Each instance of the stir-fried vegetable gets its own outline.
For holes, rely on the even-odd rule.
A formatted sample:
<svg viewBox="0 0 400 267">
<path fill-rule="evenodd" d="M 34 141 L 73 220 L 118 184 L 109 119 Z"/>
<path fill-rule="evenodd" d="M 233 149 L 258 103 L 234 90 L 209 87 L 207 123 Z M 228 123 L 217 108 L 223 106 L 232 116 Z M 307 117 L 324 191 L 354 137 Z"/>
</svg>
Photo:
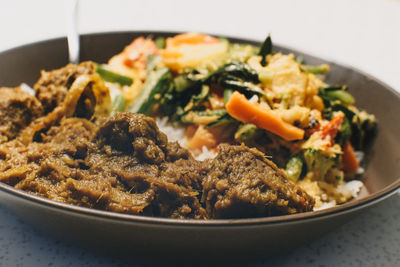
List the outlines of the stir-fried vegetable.
<svg viewBox="0 0 400 267">
<path fill-rule="evenodd" d="M 352 95 L 345 91 L 346 87 L 342 86 L 338 87 L 336 86 L 332 86 L 326 85 L 322 87 L 321 86 L 319 94 L 325 101 L 332 102 L 337 101 L 346 106 L 352 105 L 356 102 L 355 101 Z"/>
<path fill-rule="evenodd" d="M 354 172 L 358 169 L 359 165 L 359 163 L 355 155 L 354 150 L 350 142 L 346 142 L 343 149 L 342 161 L 343 167 L 346 171 L 350 172 Z"/>
<path fill-rule="evenodd" d="M 225 109 L 220 109 L 218 110 L 195 111 L 191 111 L 186 114 L 182 116 L 181 121 L 184 123 L 192 123 L 205 125 L 216 121 L 221 117 L 227 113 Z"/>
<path fill-rule="evenodd" d="M 308 149 L 304 151 L 303 156 L 306 164 L 307 170 L 308 172 L 312 172 L 314 175 L 314 179 L 319 180 L 324 180 L 327 173 L 329 169 L 336 165 L 337 159 L 337 157 L 332 158 L 324 155 L 319 151 L 312 149 Z"/>
<path fill-rule="evenodd" d="M 324 74 L 330 70 L 330 69 L 329 65 L 325 64 L 317 65 L 302 65 L 304 64 L 300 65 L 301 70 L 309 73 L 318 74 Z"/>
<path fill-rule="evenodd" d="M 101 76 L 103 80 L 114 83 L 118 83 L 121 85 L 125 85 L 129 86 L 131 85 L 133 81 L 132 78 L 125 76 L 119 74 L 108 70 L 104 68 L 99 64 L 96 64 L 96 72 Z"/>
<path fill-rule="evenodd" d="M 210 87 L 206 85 L 203 85 L 201 91 L 198 95 L 193 95 L 191 98 L 189 103 L 185 106 L 184 111 L 188 111 L 198 107 L 206 100 L 209 95 L 210 91 Z"/>
<path fill-rule="evenodd" d="M 159 103 L 164 93 L 167 92 L 171 85 L 171 81 L 170 76 L 171 75 L 170 70 L 166 68 L 162 68 L 153 72 L 147 77 L 146 82 L 142 87 L 139 93 L 132 103 L 128 108 L 129 111 L 149 115 L 152 113 L 152 109 L 156 103 Z"/>
<path fill-rule="evenodd" d="M 219 86 L 225 89 L 231 89 L 239 91 L 249 96 L 255 94 L 260 95 L 264 95 L 264 92 L 257 86 L 255 85 L 259 83 L 258 75 L 256 71 L 250 68 L 250 66 L 242 62 L 231 62 L 221 67 L 216 71 L 207 77 L 204 81 L 204 83 L 216 86 Z"/>
<path fill-rule="evenodd" d="M 266 60 L 267 55 L 271 54 L 273 49 L 272 42 L 270 35 L 268 35 L 266 39 L 261 46 L 259 53 L 260 56 L 262 56 L 261 65 L 265 66 L 267 62 L 267 58 Z"/>
<path fill-rule="evenodd" d="M 135 49 L 141 55 L 123 68 L 131 68 L 127 73 L 135 77 L 135 84 L 139 84 L 136 96 L 132 102 L 124 103 L 121 95 L 117 96 L 113 103 L 113 111 L 126 109 L 130 111 L 153 115 L 167 116 L 169 121 L 186 128 L 186 146 L 196 155 L 205 149 L 212 150 L 217 149 L 218 144 L 227 142 L 234 144 L 242 143 L 260 150 L 286 171 L 288 179 L 299 184 L 308 180 L 319 183 L 339 184 L 346 177 L 356 174 L 360 164 L 355 157 L 354 149 L 361 150 L 373 136 L 376 126 L 375 117 L 355 107 L 355 100 L 345 85 L 330 85 L 323 82 L 321 74 L 328 72 L 330 68 L 328 64 L 310 65 L 300 56 L 287 55 L 274 51 L 271 36 L 267 37 L 260 47 L 246 44 L 236 44 L 225 38 L 216 38 L 208 35 L 195 33 L 186 33 L 167 38 L 159 37 L 154 40 L 141 38 L 131 43 L 122 54 L 124 62 L 135 54 Z M 337 193 L 331 193 L 326 188 L 320 191 L 334 199 Z"/>
<path fill-rule="evenodd" d="M 234 138 L 237 140 L 243 141 L 244 142 L 256 139 L 261 133 L 260 134 L 260 129 L 254 124 L 242 124 L 235 133 Z"/>
<path fill-rule="evenodd" d="M 124 111 L 125 109 L 126 103 L 125 99 L 122 94 L 120 94 L 116 96 L 112 102 L 111 111 L 111 115 L 112 117 L 115 113 L 115 111 Z"/>
<path fill-rule="evenodd" d="M 298 182 L 297 181 L 300 177 L 303 170 L 303 163 L 302 159 L 298 156 L 294 156 L 290 158 L 286 165 L 286 169 L 287 177 L 294 182 Z"/>
<path fill-rule="evenodd" d="M 373 137 L 376 130 L 376 124 L 374 116 L 355 108 L 349 109 L 355 101 L 352 95 L 345 90 L 348 89 L 344 86 L 333 86 L 325 84 L 319 89 L 319 95 L 324 101 L 325 108 L 323 111 L 324 118 L 331 119 L 334 112 L 340 111 L 344 113 L 345 115 L 340 131 L 337 138 L 337 142 L 343 146 L 346 142 L 346 141 L 350 139 L 352 145 L 357 149 L 362 149 L 368 143 L 369 139 Z"/>
<path fill-rule="evenodd" d="M 226 108 L 229 115 L 236 119 L 245 123 L 252 123 L 256 125 L 260 128 L 267 130 L 281 137 L 286 140 L 298 140 L 303 139 L 304 134 L 304 130 L 301 129 L 283 121 L 278 115 L 257 103 L 252 103 L 243 95 L 236 91 L 232 95 L 226 105 Z"/>
</svg>

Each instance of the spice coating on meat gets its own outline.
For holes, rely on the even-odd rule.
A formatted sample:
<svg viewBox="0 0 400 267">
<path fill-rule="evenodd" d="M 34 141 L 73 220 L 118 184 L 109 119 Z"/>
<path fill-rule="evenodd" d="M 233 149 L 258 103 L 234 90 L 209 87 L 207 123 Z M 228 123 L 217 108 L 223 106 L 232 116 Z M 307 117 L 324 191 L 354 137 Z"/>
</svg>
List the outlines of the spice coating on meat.
<svg viewBox="0 0 400 267">
<path fill-rule="evenodd" d="M 239 218 L 258 217 L 274 215 L 290 214 L 300 212 L 311 211 L 314 203 L 312 198 L 302 190 L 287 179 L 283 171 L 277 168 L 275 164 L 265 158 L 264 154 L 255 149 L 251 149 L 243 145 L 237 146 L 221 145 L 219 154 L 211 163 L 210 170 L 203 184 L 203 199 L 206 203 L 208 213 L 211 218 Z"/>
<path fill-rule="evenodd" d="M 18 134 L 24 128 L 31 123 L 31 121 L 38 117 L 43 113 L 43 109 L 41 103 L 33 96 L 17 87 L 18 88 L 11 88 L 1 87 L 0 92 L 0 143 L 10 140 L 14 139 Z"/>
<path fill-rule="evenodd" d="M 177 147 L 176 143 L 168 143 L 166 135 L 159 131 L 154 119 L 140 114 L 121 112 L 104 122 L 97 131 L 93 151 L 86 160 L 87 165 L 103 174 L 114 176 L 129 188 L 131 193 L 137 193 L 152 192 L 154 197 L 147 207 L 146 213 L 155 216 L 178 218 L 195 218 L 200 219 L 206 217 L 205 211 L 197 198 L 201 189 L 201 185 L 206 169 L 202 164 L 194 160 L 186 150 Z"/>
<path fill-rule="evenodd" d="M 35 93 L 37 97 L 42 104 L 46 113 L 50 112 L 56 107 L 62 104 L 69 89 L 72 84 L 76 79 L 79 75 L 86 74 L 93 74 L 95 68 L 93 62 L 84 62 L 78 65 L 69 64 L 62 68 L 48 72 L 44 71 L 41 72 L 41 76 L 34 86 Z"/>
<path fill-rule="evenodd" d="M 92 208 L 122 213 L 183 219 L 203 219 L 252 217 L 294 213 L 312 210 L 313 200 L 303 191 L 287 180 L 284 174 L 258 150 L 240 146 L 221 145 L 218 156 L 214 160 L 196 161 L 190 152 L 175 142 L 168 142 L 167 136 L 159 130 L 153 118 L 128 112 L 120 112 L 108 118 L 109 93 L 97 74 L 93 74 L 93 63 L 88 62 L 77 65 L 68 65 L 61 69 L 43 73 L 35 88 L 37 98 L 17 88 L 0 88 L 0 114 L 4 119 L 0 123 L 0 181 L 30 193 L 56 201 Z"/>
<path fill-rule="evenodd" d="M 167 137 L 160 132 L 153 119 L 140 114 L 126 113 L 118 113 L 115 117 L 111 117 L 99 126 L 85 119 L 79 118 L 65 118 L 42 134 L 40 141 L 31 142 L 26 146 L 18 140 L 0 145 L 0 181 L 37 195 L 61 202 L 92 208 L 131 214 L 177 218 L 206 219 L 206 213 L 199 201 L 198 196 L 201 191 L 201 184 L 207 170 L 203 164 L 194 160 L 186 149 L 181 148 L 175 143 L 168 143 Z"/>
</svg>

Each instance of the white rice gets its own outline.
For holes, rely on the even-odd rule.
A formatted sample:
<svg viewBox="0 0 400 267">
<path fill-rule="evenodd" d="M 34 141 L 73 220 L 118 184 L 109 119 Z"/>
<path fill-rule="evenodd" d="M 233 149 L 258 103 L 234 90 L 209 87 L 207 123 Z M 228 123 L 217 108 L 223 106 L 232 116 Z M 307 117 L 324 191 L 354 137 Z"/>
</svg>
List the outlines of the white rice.
<svg viewBox="0 0 400 267">
<path fill-rule="evenodd" d="M 23 92 L 24 91 L 33 96 L 35 95 L 35 91 L 28 85 L 26 83 L 22 83 L 20 86 L 20 88 Z"/>
<path fill-rule="evenodd" d="M 325 209 L 334 207 L 336 206 L 336 202 L 337 201 L 333 200 L 329 202 L 322 202 L 324 203 L 320 206 L 316 208 L 315 206 L 313 210 L 316 211 Z"/>
<path fill-rule="evenodd" d="M 195 157 L 196 160 L 203 161 L 207 159 L 212 159 L 216 157 L 217 153 L 216 153 L 212 151 L 208 150 L 206 146 L 204 146 L 203 145 L 202 150 L 198 155 L 198 156 Z"/>
<path fill-rule="evenodd" d="M 357 180 L 351 180 L 353 181 L 346 182 L 337 186 L 337 191 L 341 193 L 342 195 L 351 197 L 356 198 L 361 189 L 364 185 L 361 181 Z"/>
<path fill-rule="evenodd" d="M 164 117 L 160 118 L 155 118 L 157 125 L 161 131 L 167 135 L 169 141 L 175 142 L 175 141 L 179 143 L 181 146 L 186 148 L 186 143 L 187 139 L 185 135 L 185 128 L 183 127 L 175 126 L 168 122 L 168 117 Z M 215 157 L 216 153 L 210 150 L 205 146 L 203 146 L 201 151 L 196 151 L 192 153 L 196 160 L 203 161 L 207 159 L 211 159 Z"/>
<path fill-rule="evenodd" d="M 160 131 L 166 134 L 170 142 L 177 142 L 183 147 L 185 147 L 186 140 L 185 133 L 185 129 L 182 127 L 177 127 L 168 122 L 168 117 L 164 117 L 160 118 L 156 117 L 158 118 L 155 118 L 158 128 L 159 126 Z"/>
</svg>

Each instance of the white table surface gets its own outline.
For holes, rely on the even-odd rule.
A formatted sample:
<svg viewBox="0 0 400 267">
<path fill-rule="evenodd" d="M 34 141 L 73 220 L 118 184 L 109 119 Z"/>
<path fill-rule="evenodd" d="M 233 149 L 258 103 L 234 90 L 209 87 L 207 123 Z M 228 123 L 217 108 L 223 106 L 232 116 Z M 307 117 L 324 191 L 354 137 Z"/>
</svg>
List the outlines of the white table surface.
<svg viewBox="0 0 400 267">
<path fill-rule="evenodd" d="M 79 29 L 80 33 L 123 30 L 151 30 L 194 31 L 263 40 L 267 33 L 271 33 L 274 42 L 289 47 L 343 64 L 353 66 L 382 80 L 400 92 L 400 0 L 338 0 L 334 1 L 310 0 L 296 1 L 292 0 L 274 1 L 236 0 L 226 1 L 209 0 L 195 1 L 130 1 L 80 0 Z M 396 195 L 335 231 L 279 259 L 273 259 L 255 265 L 264 265 L 269 264 L 283 266 L 303 265 L 320 266 L 384 266 L 400 266 L 400 197 Z M 74 248 L 50 237 L 44 236 L 3 208 L 0 202 L 0 266 L 67 266 L 96 265 L 100 266 L 121 265 L 125 264 L 112 259 Z M 66 35 L 66 17 L 65 10 L 66 0 L 22 0 L 10 1 L 0 0 L 0 51 L 27 43 Z"/>
</svg>

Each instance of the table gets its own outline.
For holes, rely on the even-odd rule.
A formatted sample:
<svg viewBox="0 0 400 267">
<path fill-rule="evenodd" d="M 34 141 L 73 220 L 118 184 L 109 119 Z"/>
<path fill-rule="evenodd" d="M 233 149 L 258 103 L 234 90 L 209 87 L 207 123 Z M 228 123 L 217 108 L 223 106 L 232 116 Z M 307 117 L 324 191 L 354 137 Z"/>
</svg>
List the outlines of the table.
<svg viewBox="0 0 400 267">
<path fill-rule="evenodd" d="M 291 252 L 284 253 L 282 256 L 263 261 L 249 263 L 248 266 L 357 266 L 399 266 L 400 260 L 400 195 L 396 194 L 390 198 L 367 210 L 344 225 L 309 244 L 304 245 Z M 0 205 L 0 266 L 87 266 L 142 266 L 101 255 L 65 243 L 38 231 L 29 224 L 24 222 Z"/>
</svg>

